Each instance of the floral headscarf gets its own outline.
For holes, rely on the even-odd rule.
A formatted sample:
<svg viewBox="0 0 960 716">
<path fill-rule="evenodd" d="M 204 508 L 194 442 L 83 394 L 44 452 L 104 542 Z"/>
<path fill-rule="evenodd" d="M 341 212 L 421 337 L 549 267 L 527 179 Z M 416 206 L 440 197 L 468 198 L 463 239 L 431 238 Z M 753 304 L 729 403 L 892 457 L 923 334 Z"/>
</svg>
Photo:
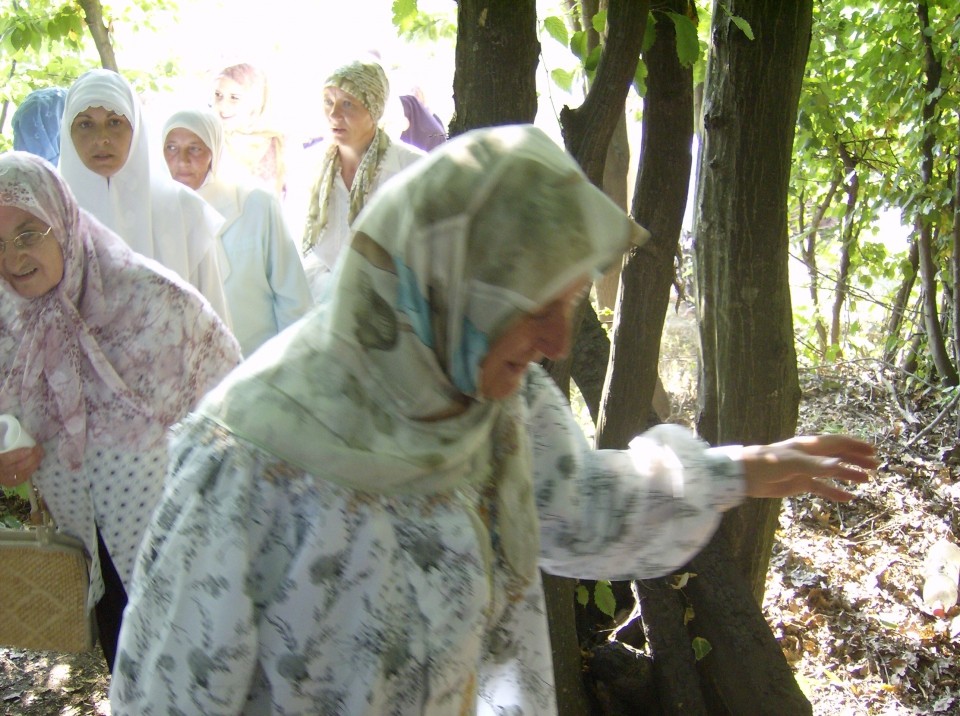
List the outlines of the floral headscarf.
<svg viewBox="0 0 960 716">
<path fill-rule="evenodd" d="M 332 276 L 332 295 L 311 316 L 250 358 L 203 402 L 200 411 L 271 453 L 322 478 L 357 490 L 384 494 L 445 492 L 470 484 L 492 484 L 496 494 L 494 518 L 472 515 L 482 540 L 522 585 L 535 577 L 538 545 L 529 448 L 517 396 L 494 402 L 478 394 L 480 365 L 490 346 L 515 318 L 546 304 L 578 278 L 607 266 L 645 233 L 583 175 L 577 164 L 544 133 L 528 125 L 472 131 L 445 144 L 380 191 L 357 221 L 351 249 Z M 464 413 L 441 420 L 426 420 L 445 413 L 465 395 L 472 397 Z"/>
<path fill-rule="evenodd" d="M 167 428 L 183 417 L 207 389 L 240 360 L 236 341 L 195 290 L 164 269 L 132 252 L 122 240 L 79 207 L 66 183 L 48 162 L 24 151 L 0 154 L 0 206 L 17 207 L 49 225 L 64 257 L 64 275 L 59 284 L 44 295 L 31 299 L 21 297 L 7 281 L 0 279 L 5 334 L 14 336 L 18 348 L 0 362 L 0 412 L 15 414 L 30 434 L 42 442 L 58 435 L 58 453 L 63 464 L 79 470 L 88 444 L 146 450 L 162 443 Z"/>
<path fill-rule="evenodd" d="M 350 201 L 348 220 L 351 224 L 366 203 L 384 157 L 391 144 L 390 136 L 378 125 L 383 115 L 389 93 L 389 83 L 381 66 L 377 62 L 356 60 L 337 69 L 325 80 L 324 87 L 336 87 L 356 97 L 370 113 L 377 125 L 374 136 L 359 165 L 350 190 Z M 341 166 L 338 145 L 332 141 L 324 156 L 319 177 L 311 193 L 302 248 L 304 255 L 317 243 L 327 223 L 329 205 L 335 180 Z"/>
</svg>

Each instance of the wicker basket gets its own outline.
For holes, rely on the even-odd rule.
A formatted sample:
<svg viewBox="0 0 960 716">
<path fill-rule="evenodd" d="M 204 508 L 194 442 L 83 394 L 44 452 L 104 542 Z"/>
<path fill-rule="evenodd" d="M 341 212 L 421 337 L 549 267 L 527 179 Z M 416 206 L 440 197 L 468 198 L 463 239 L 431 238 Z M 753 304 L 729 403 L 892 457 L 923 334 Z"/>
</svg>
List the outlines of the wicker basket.
<svg viewBox="0 0 960 716">
<path fill-rule="evenodd" d="M 21 529 L 0 529 L 0 645 L 13 648 L 67 652 L 91 651 L 94 644 L 94 625 L 92 611 L 87 609 L 87 597 L 89 585 L 89 560 L 82 541 L 57 532 L 48 519 L 43 525 Z"/>
</svg>

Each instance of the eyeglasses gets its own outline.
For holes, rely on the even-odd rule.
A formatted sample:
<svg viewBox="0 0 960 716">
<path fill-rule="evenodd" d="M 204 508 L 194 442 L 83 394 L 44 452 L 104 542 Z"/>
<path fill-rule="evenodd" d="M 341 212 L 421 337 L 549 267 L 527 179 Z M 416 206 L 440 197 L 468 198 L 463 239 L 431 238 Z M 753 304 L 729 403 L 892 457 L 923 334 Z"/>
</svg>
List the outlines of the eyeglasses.
<svg viewBox="0 0 960 716">
<path fill-rule="evenodd" d="M 51 226 L 45 232 L 35 231 L 25 231 L 9 241 L 4 241 L 0 240 L 0 254 L 5 253 L 7 245 L 11 244 L 17 249 L 22 250 L 31 248 L 40 243 L 43 239 L 49 235 L 53 227 Z"/>
</svg>

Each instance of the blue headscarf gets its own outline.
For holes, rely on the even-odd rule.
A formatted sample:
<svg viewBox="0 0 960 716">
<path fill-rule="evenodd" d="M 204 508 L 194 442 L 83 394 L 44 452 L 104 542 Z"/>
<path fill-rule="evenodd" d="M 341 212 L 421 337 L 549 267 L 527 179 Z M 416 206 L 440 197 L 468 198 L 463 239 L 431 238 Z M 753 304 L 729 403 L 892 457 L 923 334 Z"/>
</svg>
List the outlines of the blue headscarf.
<svg viewBox="0 0 960 716">
<path fill-rule="evenodd" d="M 55 166 L 58 164 L 60 149 L 60 127 L 66 99 L 66 89 L 51 87 L 31 92 L 18 107 L 12 119 L 14 149 L 28 152 L 42 157 Z"/>
</svg>

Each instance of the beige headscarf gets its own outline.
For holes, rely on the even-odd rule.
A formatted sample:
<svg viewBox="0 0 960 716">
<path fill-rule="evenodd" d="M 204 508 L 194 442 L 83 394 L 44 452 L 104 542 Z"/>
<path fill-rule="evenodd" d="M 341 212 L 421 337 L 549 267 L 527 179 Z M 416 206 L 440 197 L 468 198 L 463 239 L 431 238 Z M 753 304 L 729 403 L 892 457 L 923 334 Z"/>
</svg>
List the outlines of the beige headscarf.
<svg viewBox="0 0 960 716">
<path fill-rule="evenodd" d="M 374 136 L 360 163 L 350 191 L 350 201 L 348 220 L 351 224 L 365 204 L 378 173 L 384 156 L 391 144 L 391 139 L 379 125 L 383 115 L 389 93 L 389 83 L 381 66 L 372 60 L 355 60 L 335 70 L 324 83 L 324 87 L 336 87 L 356 97 L 370 113 L 377 125 Z M 312 190 L 302 247 L 305 256 L 317 242 L 327 223 L 329 205 L 335 179 L 340 170 L 339 146 L 332 142 L 324 157 L 319 177 Z"/>
<path fill-rule="evenodd" d="M 492 402 L 478 394 L 480 364 L 493 342 L 517 316 L 545 305 L 577 278 L 606 267 L 645 232 L 587 180 L 575 162 L 545 134 L 529 125 L 477 130 L 444 144 L 398 179 L 382 187 L 359 218 L 350 250 L 333 274 L 330 300 L 245 363 L 207 397 L 200 411 L 269 452 L 321 478 L 360 491 L 382 494 L 436 494 L 468 485 L 490 485 L 495 496 L 486 515 L 471 515 L 490 559 L 504 564 L 519 590 L 537 575 L 538 531 L 529 447 L 518 395 Z M 467 410 L 453 418 L 424 420 L 448 412 L 469 395 Z"/>
</svg>

